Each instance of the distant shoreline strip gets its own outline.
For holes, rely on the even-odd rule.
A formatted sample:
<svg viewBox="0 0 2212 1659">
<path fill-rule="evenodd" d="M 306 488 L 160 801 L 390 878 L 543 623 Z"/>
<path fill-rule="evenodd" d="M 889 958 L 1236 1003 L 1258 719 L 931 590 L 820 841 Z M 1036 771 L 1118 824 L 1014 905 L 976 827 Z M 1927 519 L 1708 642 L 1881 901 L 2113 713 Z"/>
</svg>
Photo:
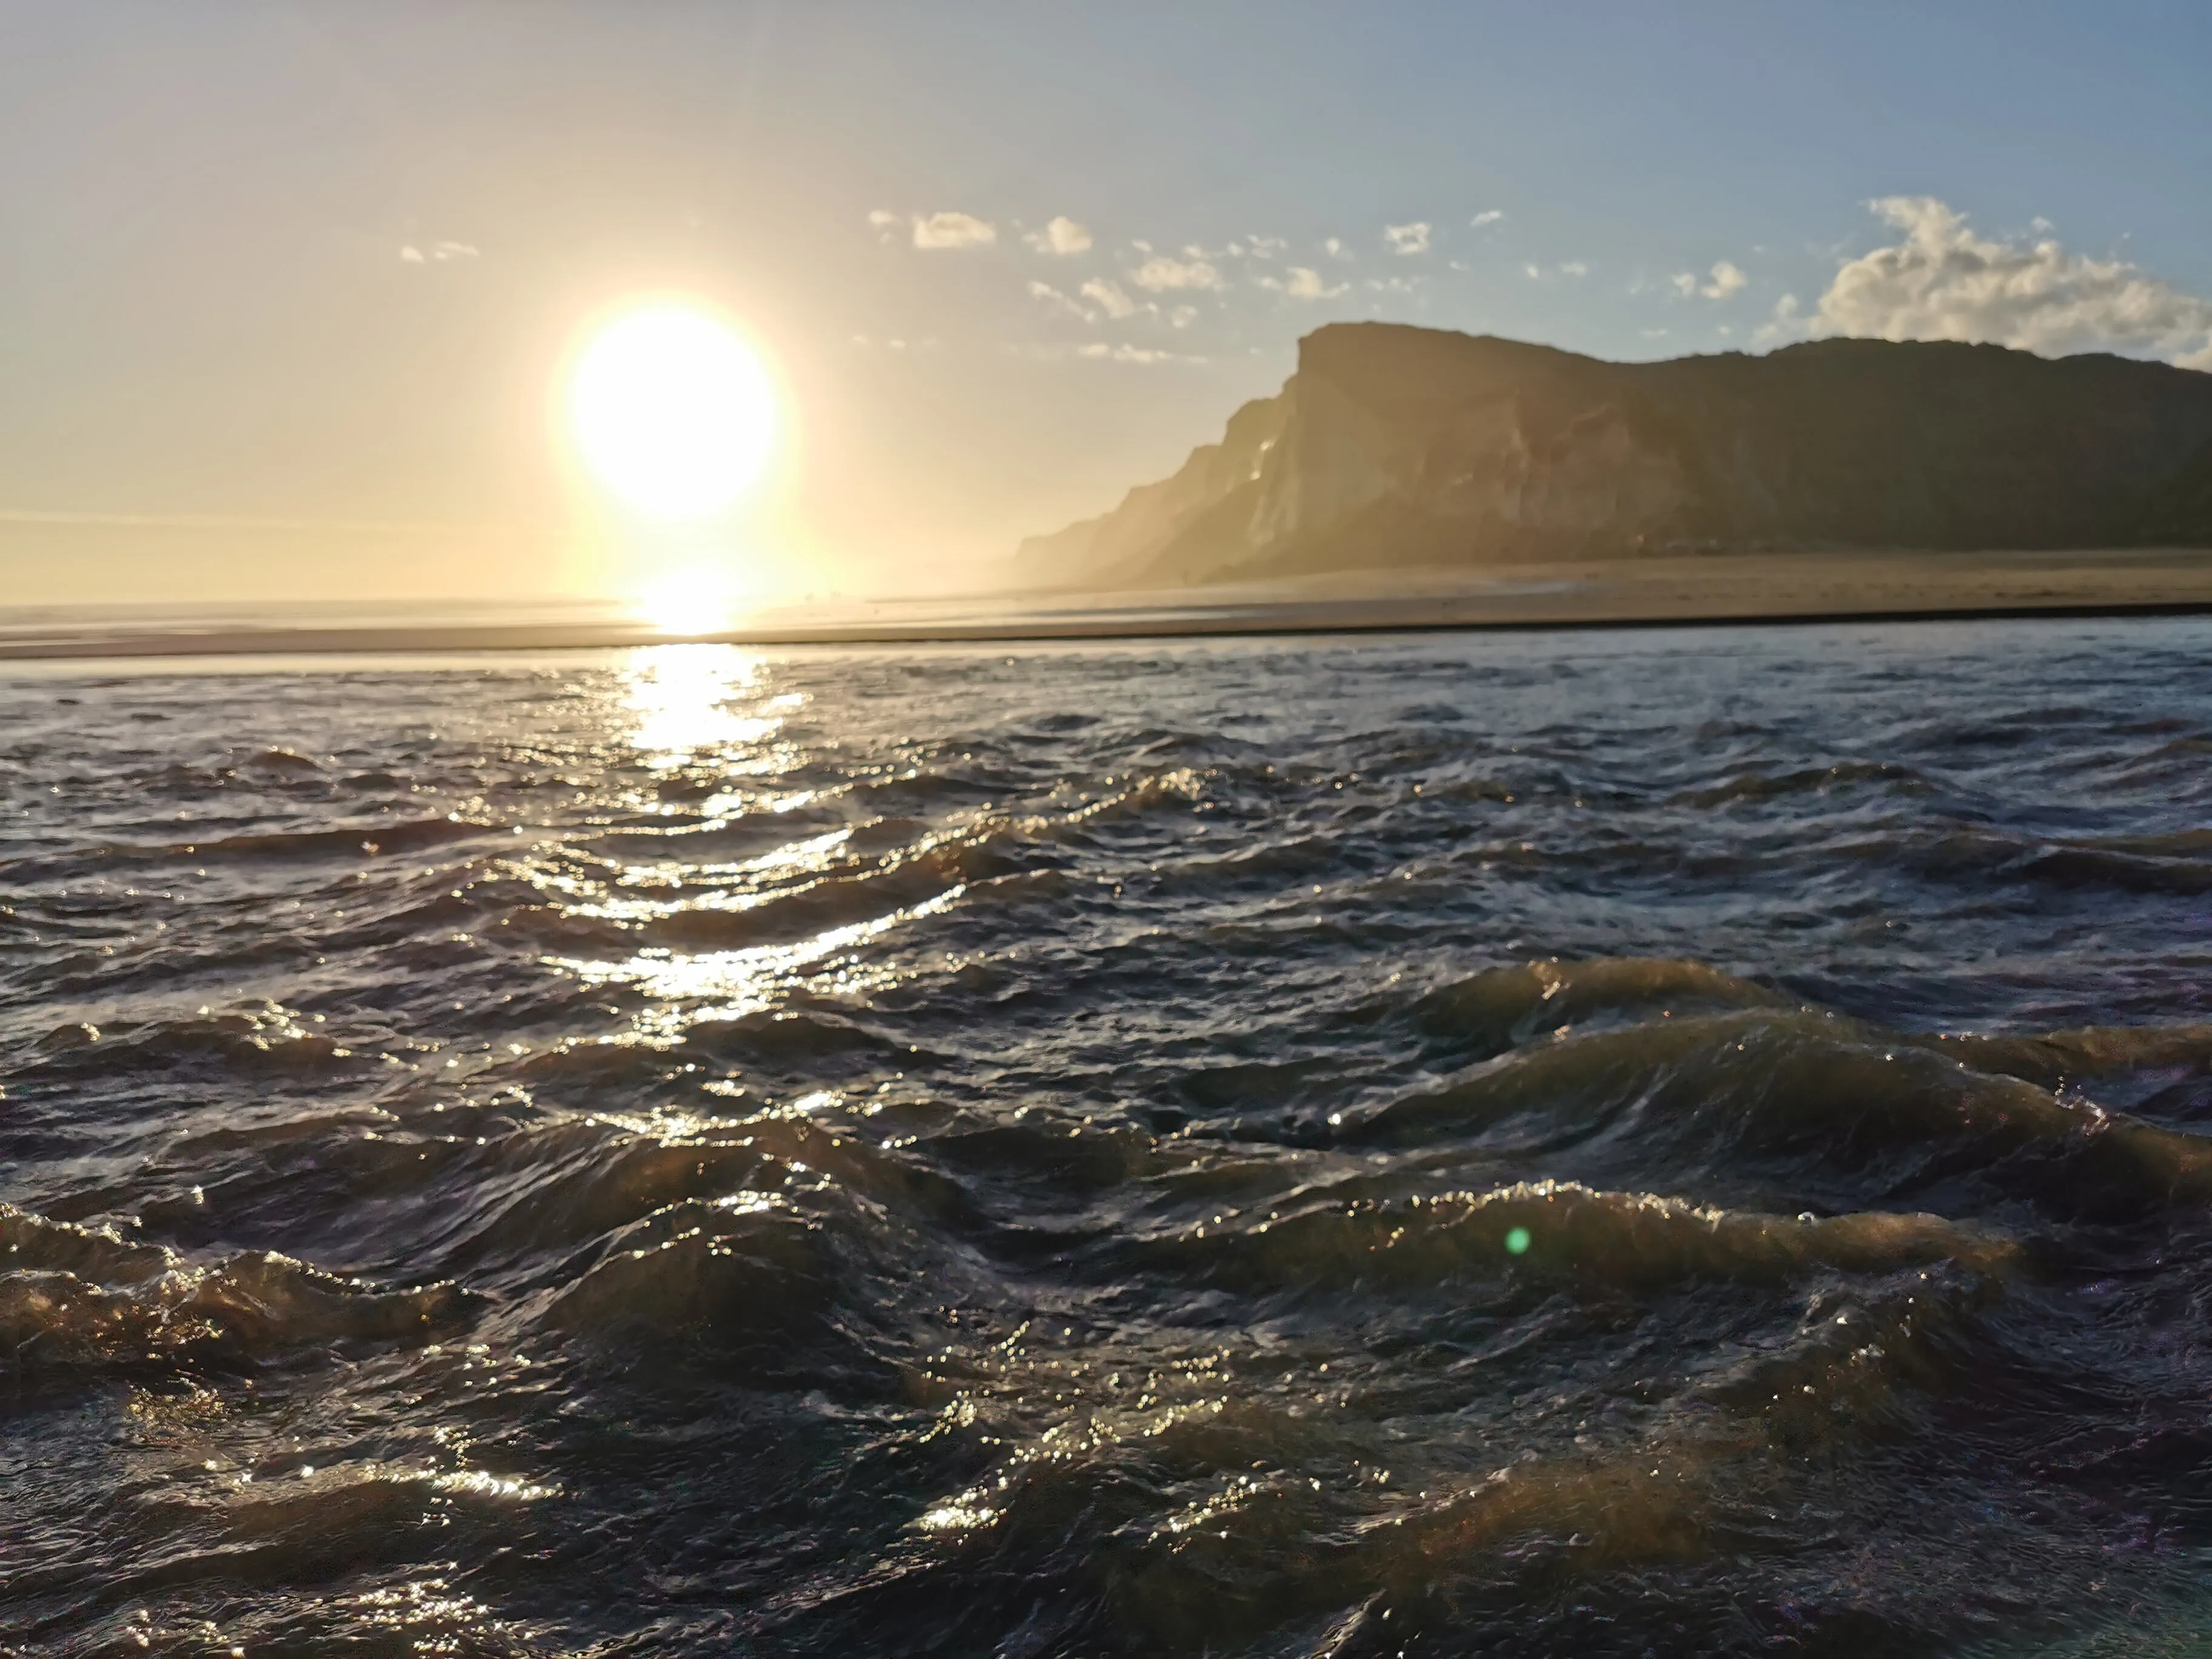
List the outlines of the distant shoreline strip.
<svg viewBox="0 0 2212 1659">
<path fill-rule="evenodd" d="M 1887 607 L 1840 611 L 1767 610 L 1607 612 L 1597 607 L 1507 616 L 1430 601 L 1376 605 L 1290 605 L 1188 611 L 1076 613 L 986 620 L 885 619 L 833 623 L 743 627 L 696 635 L 675 635 L 645 628 L 522 625 L 430 628 L 275 628 L 196 632 L 140 630 L 0 638 L 0 661 L 277 655 L 422 654 L 559 651 L 695 644 L 775 647 L 1075 642 L 1113 639 L 1307 636 L 1346 634 L 1570 631 L 1949 623 L 2027 619 L 2074 620 L 2212 615 L 2212 598 L 2091 603 L 2070 601 Z"/>
</svg>

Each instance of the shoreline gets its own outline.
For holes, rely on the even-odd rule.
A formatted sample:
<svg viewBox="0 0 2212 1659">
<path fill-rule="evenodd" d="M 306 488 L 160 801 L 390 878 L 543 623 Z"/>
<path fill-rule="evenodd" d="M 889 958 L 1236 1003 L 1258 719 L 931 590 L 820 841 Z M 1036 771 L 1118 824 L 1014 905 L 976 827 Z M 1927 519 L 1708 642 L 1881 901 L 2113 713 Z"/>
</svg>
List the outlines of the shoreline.
<svg viewBox="0 0 2212 1659">
<path fill-rule="evenodd" d="M 783 607 L 718 629 L 678 633 L 608 613 L 570 622 L 468 619 L 361 624 L 291 619 L 191 629 L 182 617 L 139 616 L 0 623 L 0 661 L 173 657 L 535 652 L 695 643 L 760 646 L 1049 642 L 1166 637 L 1298 635 L 1343 633 L 1622 629 L 2212 615 L 2212 550 L 2133 550 L 2114 552 L 1997 553 L 1708 554 L 1577 564 L 1339 574 L 1163 592 L 1029 595 Z"/>
</svg>

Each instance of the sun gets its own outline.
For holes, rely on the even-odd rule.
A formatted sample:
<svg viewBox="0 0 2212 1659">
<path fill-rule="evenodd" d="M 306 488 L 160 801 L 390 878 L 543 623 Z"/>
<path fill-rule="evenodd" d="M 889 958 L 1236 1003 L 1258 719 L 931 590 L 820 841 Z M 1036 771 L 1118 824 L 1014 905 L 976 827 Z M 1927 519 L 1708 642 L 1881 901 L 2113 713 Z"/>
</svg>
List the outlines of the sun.
<svg viewBox="0 0 2212 1659">
<path fill-rule="evenodd" d="M 587 342 L 576 362 L 568 388 L 568 413 L 574 438 L 586 463 L 601 481 L 633 507 L 653 517 L 674 521 L 713 518 L 732 507 L 762 472 L 775 440 L 776 409 L 773 386 L 758 357 L 729 326 L 703 306 L 671 301 L 636 306 L 605 324 Z"/>
</svg>

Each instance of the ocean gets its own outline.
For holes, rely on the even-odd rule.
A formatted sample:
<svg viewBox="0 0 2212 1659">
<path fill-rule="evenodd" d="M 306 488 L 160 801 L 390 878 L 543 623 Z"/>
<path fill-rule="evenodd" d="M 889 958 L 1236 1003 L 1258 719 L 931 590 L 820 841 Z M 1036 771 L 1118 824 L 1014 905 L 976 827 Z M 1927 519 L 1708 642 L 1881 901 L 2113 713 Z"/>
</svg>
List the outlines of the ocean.
<svg viewBox="0 0 2212 1659">
<path fill-rule="evenodd" d="M 2212 621 L 2007 622 L 848 649 L 676 645 L 554 655 L 0 664 L 0 1651 L 13 1655 L 1292 1656 L 2198 1653 L 2212 1607 Z"/>
</svg>

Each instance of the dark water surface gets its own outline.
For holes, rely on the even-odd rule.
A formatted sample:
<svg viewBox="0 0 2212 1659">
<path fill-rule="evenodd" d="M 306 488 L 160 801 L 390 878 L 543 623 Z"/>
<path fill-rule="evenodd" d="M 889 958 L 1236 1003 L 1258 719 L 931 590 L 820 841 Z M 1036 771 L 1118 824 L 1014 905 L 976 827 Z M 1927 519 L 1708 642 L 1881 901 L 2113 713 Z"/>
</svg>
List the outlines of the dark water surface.
<svg viewBox="0 0 2212 1659">
<path fill-rule="evenodd" d="M 2138 621 L 850 653 L 681 647 L 554 660 L 12 676 L 0 698 L 0 1650 L 32 1654 L 1237 1655 L 2191 1652 L 2212 1606 L 2211 623 Z"/>
</svg>

